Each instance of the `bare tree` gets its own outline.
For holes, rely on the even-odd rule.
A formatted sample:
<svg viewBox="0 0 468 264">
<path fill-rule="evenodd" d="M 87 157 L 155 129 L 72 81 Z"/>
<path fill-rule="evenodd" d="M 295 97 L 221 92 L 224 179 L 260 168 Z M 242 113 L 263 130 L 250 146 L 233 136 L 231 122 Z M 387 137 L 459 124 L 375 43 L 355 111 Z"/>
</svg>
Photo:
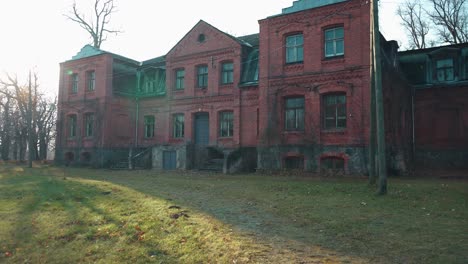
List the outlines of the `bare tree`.
<svg viewBox="0 0 468 264">
<path fill-rule="evenodd" d="M 429 0 L 432 6 L 432 10 L 427 12 L 437 29 L 437 33 L 441 42 L 453 44 L 468 42 L 468 14 L 466 8 L 466 0 Z"/>
<path fill-rule="evenodd" d="M 41 160 L 47 160 L 47 151 L 50 147 L 50 143 L 54 136 L 54 130 L 56 122 L 56 111 L 57 97 L 53 101 L 43 96 L 39 96 L 37 106 L 36 113 L 37 139 L 37 143 L 39 150 L 36 156 Z"/>
<path fill-rule="evenodd" d="M 406 31 L 410 39 L 409 44 L 411 49 L 422 49 L 427 47 L 427 36 L 429 32 L 430 27 L 424 12 L 420 0 L 414 1 L 407 0 L 403 5 L 398 7 L 397 12 L 402 21 L 402 25 Z"/>
<path fill-rule="evenodd" d="M 108 33 L 115 34 L 121 33 L 119 30 L 112 30 L 108 28 L 110 21 L 111 15 L 116 11 L 116 7 L 114 4 L 114 0 L 95 0 L 93 14 L 91 19 L 87 19 L 85 15 L 79 12 L 75 1 L 73 4 L 72 9 L 72 13 L 69 15 L 64 15 L 69 19 L 79 24 L 79 26 L 86 30 L 90 35 L 93 41 L 93 46 L 100 49 L 102 42 L 106 40 Z"/>
<path fill-rule="evenodd" d="M 6 74 L 6 77 L 0 79 L 0 103 L 2 115 L 0 127 L 1 127 L 0 135 L 2 159 L 7 159 L 11 156 L 10 149 L 13 155 L 13 159 L 23 161 L 25 157 L 28 139 L 30 140 L 29 145 L 30 154 L 32 154 L 31 159 L 47 159 L 47 148 L 50 148 L 50 143 L 52 139 L 55 125 L 56 99 L 52 100 L 40 93 L 37 73 L 33 73 L 28 85 L 21 84 L 16 76 Z"/>
</svg>

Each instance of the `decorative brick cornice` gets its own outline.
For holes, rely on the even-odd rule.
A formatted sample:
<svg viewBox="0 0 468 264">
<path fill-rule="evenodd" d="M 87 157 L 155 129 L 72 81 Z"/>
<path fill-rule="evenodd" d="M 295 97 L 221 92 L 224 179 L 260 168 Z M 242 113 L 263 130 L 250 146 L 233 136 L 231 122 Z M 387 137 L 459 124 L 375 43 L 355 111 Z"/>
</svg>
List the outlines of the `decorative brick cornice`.
<svg viewBox="0 0 468 264">
<path fill-rule="evenodd" d="M 369 67 L 360 67 L 352 70 L 341 71 L 322 73 L 324 72 L 311 73 L 297 76 L 293 76 L 287 77 L 281 76 L 275 77 L 270 79 L 269 83 L 269 87 L 275 88 L 276 87 L 280 87 L 286 85 L 311 85 L 315 83 L 319 83 L 335 81 L 345 81 L 355 79 L 360 79 L 365 76 L 369 74 Z"/>
<path fill-rule="evenodd" d="M 170 57 L 167 58 L 167 62 L 171 63 L 175 63 L 190 60 L 198 60 L 201 58 L 209 57 L 214 56 L 218 56 L 231 55 L 236 56 L 236 52 L 237 48 L 240 52 L 240 48 L 234 47 L 230 47 L 232 48 L 226 48 L 197 53 L 195 53 L 187 55 Z"/>
<path fill-rule="evenodd" d="M 311 22 L 311 24 L 318 25 L 336 16 L 347 17 L 351 17 L 351 13 L 350 11 L 361 8 L 362 4 L 355 1 L 353 2 L 349 2 L 338 5 L 325 6 L 320 8 L 305 10 L 301 12 L 293 13 L 276 17 L 269 18 L 270 25 L 274 27 L 275 26 L 293 23 L 304 23 L 305 20 Z"/>
</svg>

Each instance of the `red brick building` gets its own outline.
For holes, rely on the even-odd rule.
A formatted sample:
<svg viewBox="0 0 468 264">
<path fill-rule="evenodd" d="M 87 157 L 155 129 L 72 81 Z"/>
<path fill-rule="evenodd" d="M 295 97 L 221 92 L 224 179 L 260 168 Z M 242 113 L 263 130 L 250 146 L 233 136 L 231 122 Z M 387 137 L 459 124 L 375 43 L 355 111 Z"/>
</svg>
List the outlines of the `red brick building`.
<svg viewBox="0 0 468 264">
<path fill-rule="evenodd" d="M 411 85 L 413 92 L 412 99 L 414 106 L 414 157 L 416 166 L 427 168 L 468 168 L 468 44 L 461 44 L 410 51 L 401 52 L 399 57 L 402 71 Z"/>
<path fill-rule="evenodd" d="M 231 36 L 203 21 L 198 22 L 165 56 L 139 63 L 124 57 L 87 46 L 71 60 L 61 64 L 57 150 L 56 161 L 109 166 L 128 160 L 129 152 L 134 161 L 146 163 L 154 168 L 170 169 L 179 168 L 185 169 L 220 166 L 227 172 L 243 170 L 290 168 L 317 171 L 326 168 L 343 170 L 348 173 L 365 173 L 367 169 L 367 148 L 369 144 L 370 82 L 370 4 L 360 0 L 326 0 L 318 1 L 300 0 L 280 14 L 260 20 L 260 33 L 242 37 Z M 402 163 L 394 162 L 395 169 L 403 169 L 407 154 L 403 155 L 408 128 L 400 127 L 386 135 L 396 151 L 389 153 L 389 159 L 399 156 L 403 157 Z M 396 59 L 397 45 L 389 41 L 383 48 L 386 72 L 398 75 Z M 407 93 L 404 86 L 396 86 L 384 92 L 389 99 Z M 410 115 L 410 109 L 405 109 L 399 116 L 387 115 L 388 122 L 399 122 L 401 115 Z M 402 143 L 392 139 L 392 132 L 406 136 Z M 385 106 L 392 110 L 391 102 Z"/>
</svg>

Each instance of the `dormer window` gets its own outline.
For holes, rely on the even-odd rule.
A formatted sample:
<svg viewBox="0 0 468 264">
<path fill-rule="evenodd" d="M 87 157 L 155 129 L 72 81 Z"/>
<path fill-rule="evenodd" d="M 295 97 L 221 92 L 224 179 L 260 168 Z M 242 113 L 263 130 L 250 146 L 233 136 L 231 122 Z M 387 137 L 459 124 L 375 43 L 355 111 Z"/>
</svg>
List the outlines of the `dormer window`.
<svg viewBox="0 0 468 264">
<path fill-rule="evenodd" d="M 453 59 L 449 58 L 451 59 L 445 59 L 437 60 L 436 63 L 436 75 L 437 81 L 441 82 L 448 81 L 453 81 L 454 79 L 454 64 Z"/>
</svg>

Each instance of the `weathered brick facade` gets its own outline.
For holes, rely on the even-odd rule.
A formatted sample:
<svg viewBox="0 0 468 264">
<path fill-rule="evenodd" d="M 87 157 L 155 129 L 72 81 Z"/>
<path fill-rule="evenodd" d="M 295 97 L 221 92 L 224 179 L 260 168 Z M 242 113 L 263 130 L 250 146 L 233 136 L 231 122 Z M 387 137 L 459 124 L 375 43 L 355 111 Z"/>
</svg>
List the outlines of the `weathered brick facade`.
<svg viewBox="0 0 468 264">
<path fill-rule="evenodd" d="M 260 33 L 242 37 L 233 37 L 201 20 L 164 56 L 140 63 L 117 55 L 87 46 L 71 60 L 61 64 L 61 77 L 59 91 L 59 112 L 56 160 L 60 162 L 109 166 L 128 160 L 128 156 L 138 156 L 133 161 L 163 169 L 192 169 L 219 162 L 225 172 L 260 169 L 267 170 L 289 168 L 317 171 L 324 169 L 339 169 L 351 174 L 367 173 L 370 117 L 370 4 L 359 0 L 344 0 L 312 1 L 302 0 L 283 10 L 282 14 L 260 20 Z M 386 99 L 386 121 L 393 125 L 387 131 L 387 139 L 390 144 L 389 159 L 398 161 L 389 163 L 396 170 L 405 170 L 411 153 L 411 127 L 400 125 L 401 117 L 411 118 L 411 91 L 399 77 L 396 56 L 397 44 L 384 41 L 385 80 L 398 80 L 383 88 Z M 86 91 L 91 70 L 95 73 L 94 91 Z M 402 109 L 391 104 L 399 97 L 404 97 L 400 104 Z M 89 113 L 94 114 L 93 125 L 89 123 Z"/>
</svg>

